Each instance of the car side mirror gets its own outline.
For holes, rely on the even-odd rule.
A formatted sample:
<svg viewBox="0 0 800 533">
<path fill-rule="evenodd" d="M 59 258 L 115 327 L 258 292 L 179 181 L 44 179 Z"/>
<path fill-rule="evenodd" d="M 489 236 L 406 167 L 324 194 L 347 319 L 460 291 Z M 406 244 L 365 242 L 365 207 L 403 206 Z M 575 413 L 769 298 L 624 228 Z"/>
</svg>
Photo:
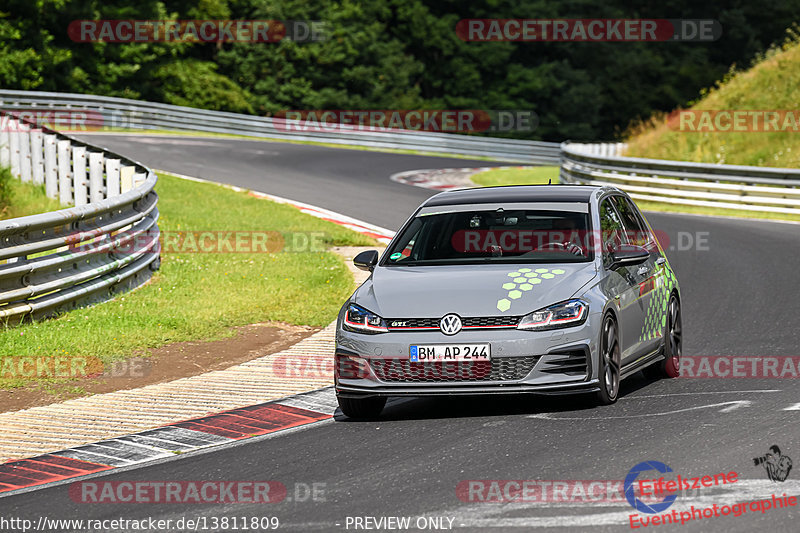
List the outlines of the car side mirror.
<svg viewBox="0 0 800 533">
<path fill-rule="evenodd" d="M 628 266 L 641 264 L 649 258 L 650 252 L 644 247 L 636 245 L 620 245 L 613 250 L 611 254 L 611 268 L 619 266 Z"/>
<path fill-rule="evenodd" d="M 362 252 L 355 256 L 353 260 L 355 266 L 362 270 L 369 271 L 373 270 L 378 261 L 379 255 L 376 250 L 368 250 Z"/>
</svg>

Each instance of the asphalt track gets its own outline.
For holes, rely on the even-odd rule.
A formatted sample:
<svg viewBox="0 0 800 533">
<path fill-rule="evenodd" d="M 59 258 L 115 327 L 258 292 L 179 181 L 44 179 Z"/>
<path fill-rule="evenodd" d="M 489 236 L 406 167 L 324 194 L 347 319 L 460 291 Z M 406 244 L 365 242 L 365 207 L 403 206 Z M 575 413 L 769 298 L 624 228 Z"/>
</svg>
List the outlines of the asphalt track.
<svg viewBox="0 0 800 533">
<path fill-rule="evenodd" d="M 686 477 L 737 471 L 739 483 L 681 496 L 670 511 L 759 499 L 771 494 L 800 495 L 800 476 L 796 467 L 785 483 L 768 483 L 764 469 L 751 461 L 777 443 L 785 454 L 800 461 L 800 390 L 797 379 L 685 379 L 650 381 L 638 375 L 624 382 L 620 401 L 615 406 L 596 408 L 580 397 L 506 397 L 409 400 L 388 408 L 379 422 L 352 422 L 342 418 L 271 438 L 257 438 L 238 445 L 102 477 L 102 481 L 191 480 L 277 480 L 289 487 L 290 500 L 268 505 L 148 504 L 77 504 L 69 498 L 66 484 L 0 499 L 0 516 L 86 519 L 278 516 L 283 531 L 354 531 L 354 517 L 408 516 L 415 531 L 417 516 L 453 518 L 452 529 L 467 531 L 517 531 L 534 528 L 628 531 L 631 506 L 623 502 L 537 502 L 487 503 L 460 499 L 455 489 L 466 480 L 622 480 L 633 466 L 645 460 L 661 461 Z M 800 225 L 652 213 L 647 215 L 652 225 L 670 236 L 669 257 L 682 286 L 686 355 L 798 356 L 797 259 L 800 255 Z M 407 169 L 487 165 L 483 162 L 348 150 L 293 144 L 221 139 L 92 136 L 91 140 L 154 167 L 267 192 L 331 209 L 394 230 L 431 191 L 390 182 L 388 175 Z M 796 507 L 688 522 L 682 526 L 658 526 L 658 531 L 796 531 L 800 511 Z M 293 487 L 316 483 L 326 488 L 316 501 L 299 501 Z"/>
</svg>

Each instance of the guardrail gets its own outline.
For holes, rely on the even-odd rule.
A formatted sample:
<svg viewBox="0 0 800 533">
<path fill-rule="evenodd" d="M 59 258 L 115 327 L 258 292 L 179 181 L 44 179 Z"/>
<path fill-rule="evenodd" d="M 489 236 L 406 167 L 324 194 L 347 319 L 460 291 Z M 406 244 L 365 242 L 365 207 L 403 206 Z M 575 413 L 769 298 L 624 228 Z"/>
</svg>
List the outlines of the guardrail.
<svg viewBox="0 0 800 533">
<path fill-rule="evenodd" d="M 789 214 L 800 214 L 800 170 L 794 169 L 696 163 L 640 158 L 621 157 L 617 155 L 624 149 L 624 144 L 583 144 L 566 142 L 561 145 L 561 163 L 560 178 L 562 182 L 616 186 L 626 191 L 634 199 L 683 205 L 717 207 L 759 212 L 773 212 Z"/>
<path fill-rule="evenodd" d="M 134 161 L 63 134 L 25 122 L 0 110 L 0 166 L 9 167 L 13 175 L 23 181 L 44 185 L 47 195 L 71 207 L 56 211 L 0 221 L 0 323 L 11 324 L 27 318 L 36 319 L 56 314 L 76 307 L 110 299 L 120 292 L 134 288 L 145 282 L 160 265 L 157 196 L 153 189 L 157 180 L 155 173 Z"/>
<path fill-rule="evenodd" d="M 482 157 L 511 162 L 556 165 L 559 161 L 559 143 L 495 138 L 446 133 L 392 129 L 387 128 L 379 131 L 369 131 L 337 124 L 336 131 L 299 131 L 300 125 L 296 121 L 201 109 L 112 97 L 65 93 L 0 90 L 0 108 L 7 110 L 86 111 L 87 126 L 98 128 L 208 132 L 233 134 L 259 138 L 317 142 L 386 149 L 399 149 Z"/>
</svg>

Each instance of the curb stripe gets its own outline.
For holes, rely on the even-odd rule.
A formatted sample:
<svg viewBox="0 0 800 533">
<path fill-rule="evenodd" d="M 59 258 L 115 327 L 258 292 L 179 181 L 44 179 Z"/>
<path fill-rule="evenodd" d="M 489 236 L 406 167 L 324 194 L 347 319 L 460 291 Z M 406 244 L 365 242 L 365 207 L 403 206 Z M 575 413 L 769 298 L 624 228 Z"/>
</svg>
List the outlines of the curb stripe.
<svg viewBox="0 0 800 533">
<path fill-rule="evenodd" d="M 47 454 L 36 458 L 14 461 L 0 465 L 0 492 L 4 492 L 85 475 L 110 469 L 110 466 L 76 459 Z M 58 472 L 59 467 L 63 472 Z"/>
<path fill-rule="evenodd" d="M 0 464 L 0 496 L 10 495 L 18 490 L 126 466 L 141 464 L 182 453 L 312 424 L 331 419 L 336 408 L 333 386 L 322 389 L 271 402 L 247 406 L 188 420 L 125 436 L 101 441 L 31 458 Z"/>
<path fill-rule="evenodd" d="M 517 169 L 536 168 L 527 164 L 526 166 L 512 166 L 478 167 L 431 169 L 423 169 L 400 172 L 390 176 L 390 181 L 437 191 L 444 191 L 477 187 L 469 178 L 476 173 L 492 170 L 507 169 Z"/>
</svg>

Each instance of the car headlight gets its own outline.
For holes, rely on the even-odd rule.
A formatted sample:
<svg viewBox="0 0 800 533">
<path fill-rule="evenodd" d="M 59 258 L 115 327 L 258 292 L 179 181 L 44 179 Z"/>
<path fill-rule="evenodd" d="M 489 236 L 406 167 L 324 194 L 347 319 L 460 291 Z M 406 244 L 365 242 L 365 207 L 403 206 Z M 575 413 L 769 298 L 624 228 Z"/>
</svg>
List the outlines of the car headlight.
<svg viewBox="0 0 800 533">
<path fill-rule="evenodd" d="M 573 299 L 550 306 L 531 313 L 523 317 L 520 321 L 517 327 L 518 329 L 539 331 L 555 329 L 579 325 L 585 322 L 588 315 L 588 304 L 578 299 Z"/>
<path fill-rule="evenodd" d="M 389 331 L 383 318 L 355 304 L 350 304 L 345 314 L 344 321 L 344 329 L 358 332 L 372 334 L 385 332 Z"/>
</svg>

